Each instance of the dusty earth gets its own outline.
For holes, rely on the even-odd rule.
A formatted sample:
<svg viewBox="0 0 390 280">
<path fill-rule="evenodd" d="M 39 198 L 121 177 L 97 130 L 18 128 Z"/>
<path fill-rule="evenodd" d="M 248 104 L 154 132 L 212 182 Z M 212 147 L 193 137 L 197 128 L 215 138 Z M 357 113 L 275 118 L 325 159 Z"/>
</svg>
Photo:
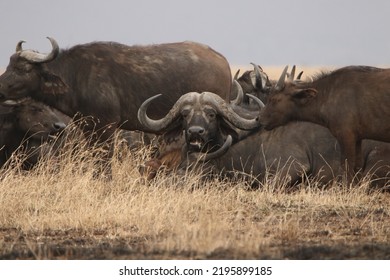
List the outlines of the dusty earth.
<svg viewBox="0 0 390 280">
<path fill-rule="evenodd" d="M 326 230 L 314 231 L 305 236 L 295 238 L 287 237 L 268 245 L 259 245 L 257 253 L 250 253 L 232 248 L 217 249 L 212 252 L 206 253 L 194 251 L 171 251 L 154 249 L 148 244 L 150 239 L 157 238 L 145 236 L 126 238 L 118 236 L 110 236 L 103 230 L 90 233 L 76 229 L 56 231 L 52 230 L 38 233 L 31 232 L 27 233 L 14 228 L 0 229 L 0 242 L 2 249 L 0 253 L 0 259 L 74 259 L 78 260 L 87 259 L 181 259 L 293 259 L 297 260 L 314 259 L 390 259 L 390 244 L 376 241 L 370 233 L 369 227 L 352 229 L 347 225 L 343 228 L 332 229 L 331 225 L 340 226 L 337 215 L 330 216 L 326 215 L 322 221 L 328 225 Z M 389 216 L 385 220 L 390 221 Z M 366 217 L 362 216 L 362 220 Z"/>
</svg>

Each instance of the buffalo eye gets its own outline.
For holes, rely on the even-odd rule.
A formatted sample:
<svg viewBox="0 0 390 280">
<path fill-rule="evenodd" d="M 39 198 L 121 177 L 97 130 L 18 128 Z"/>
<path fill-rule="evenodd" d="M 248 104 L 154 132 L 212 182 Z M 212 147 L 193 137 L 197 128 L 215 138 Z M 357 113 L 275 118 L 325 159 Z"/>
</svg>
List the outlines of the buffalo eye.
<svg viewBox="0 0 390 280">
<path fill-rule="evenodd" d="M 183 109 L 181 112 L 182 117 L 185 119 L 187 118 L 190 113 L 190 110 L 186 109 Z"/>
<path fill-rule="evenodd" d="M 210 120 L 214 120 L 216 118 L 216 114 L 214 113 L 208 113 L 208 117 Z"/>
<path fill-rule="evenodd" d="M 215 110 L 211 109 L 207 108 L 209 109 L 205 109 L 205 111 L 204 111 L 206 115 L 209 120 L 214 120 L 216 118 L 216 114 Z"/>
</svg>

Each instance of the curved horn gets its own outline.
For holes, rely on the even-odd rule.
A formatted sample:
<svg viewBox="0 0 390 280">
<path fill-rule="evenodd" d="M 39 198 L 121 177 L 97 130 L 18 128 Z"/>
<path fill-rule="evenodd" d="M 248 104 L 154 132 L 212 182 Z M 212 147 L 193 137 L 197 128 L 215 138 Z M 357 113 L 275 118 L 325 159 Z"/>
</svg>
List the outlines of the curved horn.
<svg viewBox="0 0 390 280">
<path fill-rule="evenodd" d="M 266 83 L 266 81 L 263 81 L 263 76 L 261 74 L 262 70 L 258 65 L 254 63 L 249 63 L 253 65 L 255 74 L 255 82 L 254 86 L 255 88 L 259 88 L 261 90 L 263 89 Z"/>
<path fill-rule="evenodd" d="M 206 153 L 206 154 L 203 160 L 206 161 L 207 161 L 220 157 L 226 153 L 231 146 L 232 144 L 232 136 L 230 135 L 228 135 L 223 145 L 216 151 L 210 153 Z"/>
<path fill-rule="evenodd" d="M 22 40 L 18 42 L 16 48 L 16 52 L 18 52 L 23 51 L 22 46 L 23 42 L 24 43 L 26 42 Z"/>
<path fill-rule="evenodd" d="M 234 80 L 233 83 L 234 84 L 236 89 L 237 89 L 237 95 L 235 99 L 230 102 L 233 104 L 239 106 L 241 105 L 244 98 L 244 95 L 243 90 L 241 86 L 237 80 Z"/>
<path fill-rule="evenodd" d="M 276 89 L 282 89 L 284 86 L 286 75 L 288 68 L 288 66 L 286 66 L 283 71 L 276 85 L 275 86 Z"/>
<path fill-rule="evenodd" d="M 291 82 L 293 82 L 295 77 L 296 66 L 294 65 L 292 68 L 291 73 L 286 75 L 288 75 L 288 80 Z"/>
<path fill-rule="evenodd" d="M 239 76 L 240 69 L 238 69 L 234 76 L 233 80 L 237 80 L 238 78 L 238 74 Z"/>
<path fill-rule="evenodd" d="M 172 122 L 180 113 L 180 109 L 181 105 L 186 98 L 189 98 L 189 94 L 195 94 L 192 92 L 186 94 L 182 96 L 178 100 L 167 114 L 166 116 L 161 119 L 157 120 L 153 120 L 148 117 L 146 113 L 147 109 L 152 101 L 157 98 L 163 94 L 156 95 L 149 98 L 143 102 L 138 111 L 137 116 L 140 123 L 145 127 L 155 132 L 159 132 L 163 130 L 169 126 Z"/>
<path fill-rule="evenodd" d="M 217 150 L 213 152 L 207 153 L 197 153 L 193 154 L 198 162 L 204 162 L 220 157 L 226 153 L 231 146 L 232 144 L 232 136 L 230 135 L 228 135 L 223 145 Z"/>
<path fill-rule="evenodd" d="M 304 71 L 302 71 L 298 74 L 297 79 L 297 80 L 301 80 L 302 75 Z"/>
<path fill-rule="evenodd" d="M 209 92 L 203 92 L 202 96 L 204 100 L 213 106 L 222 117 L 238 128 L 245 130 L 250 130 L 259 127 L 260 125 L 258 117 L 251 119 L 246 119 L 237 114 L 230 106 L 230 104 L 228 104 L 219 96 L 213 93 Z"/>
<path fill-rule="evenodd" d="M 251 94 L 245 94 L 258 104 L 259 108 L 264 108 L 265 106 L 265 104 L 257 97 Z"/>
<path fill-rule="evenodd" d="M 48 54 L 44 54 L 37 52 L 29 50 L 24 50 L 20 52 L 20 56 L 32 63 L 43 63 L 48 62 L 56 58 L 59 52 L 59 47 L 57 43 L 53 38 L 49 37 L 47 37 L 51 43 L 52 47 L 52 51 Z M 19 46 L 20 41 L 17 45 Z"/>
</svg>

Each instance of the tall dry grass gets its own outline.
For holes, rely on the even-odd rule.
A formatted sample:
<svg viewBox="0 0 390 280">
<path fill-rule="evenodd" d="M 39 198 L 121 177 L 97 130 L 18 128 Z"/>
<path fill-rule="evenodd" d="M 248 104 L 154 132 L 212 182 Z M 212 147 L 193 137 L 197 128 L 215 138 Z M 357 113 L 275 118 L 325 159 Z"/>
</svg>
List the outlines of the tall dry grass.
<svg viewBox="0 0 390 280">
<path fill-rule="evenodd" d="M 153 181 L 147 182 L 138 172 L 138 166 L 146 160 L 149 150 L 146 146 L 132 152 L 118 141 L 113 161 L 113 181 L 94 180 L 95 164 L 100 151 L 88 148 L 84 138 L 78 136 L 69 138 L 57 159 L 44 158 L 33 171 L 23 172 L 15 166 L 1 171 L 0 187 L 0 258 L 220 258 L 389 258 L 390 224 L 390 198 L 388 193 L 368 192 L 368 181 L 364 180 L 357 185 L 347 186 L 336 183 L 324 189 L 315 181 L 309 181 L 293 192 L 289 192 L 281 186 L 276 186 L 270 181 L 257 190 L 249 190 L 245 182 L 221 180 L 204 181 L 196 174 L 188 174 L 183 177 L 161 174 Z"/>
</svg>

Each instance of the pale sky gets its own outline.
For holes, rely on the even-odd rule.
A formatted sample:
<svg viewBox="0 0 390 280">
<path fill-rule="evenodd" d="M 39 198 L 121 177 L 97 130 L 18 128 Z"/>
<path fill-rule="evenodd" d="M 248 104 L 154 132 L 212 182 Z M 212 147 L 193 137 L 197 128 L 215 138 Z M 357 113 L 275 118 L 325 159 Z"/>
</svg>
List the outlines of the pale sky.
<svg viewBox="0 0 390 280">
<path fill-rule="evenodd" d="M 191 40 L 207 44 L 224 55 L 231 64 L 248 65 L 251 61 L 261 65 L 290 65 L 294 64 L 312 66 L 324 65 L 341 66 L 356 64 L 378 66 L 390 64 L 390 0 L 367 1 L 357 0 L 233 0 L 112 0 L 108 1 L 96 0 L 0 0 L 0 68 L 6 67 L 18 41 L 25 40 L 24 48 L 47 52 L 51 47 L 47 36 L 55 38 L 61 48 L 67 48 L 77 44 L 95 41 L 114 41 L 130 45 L 137 44 L 149 44 Z"/>
</svg>

